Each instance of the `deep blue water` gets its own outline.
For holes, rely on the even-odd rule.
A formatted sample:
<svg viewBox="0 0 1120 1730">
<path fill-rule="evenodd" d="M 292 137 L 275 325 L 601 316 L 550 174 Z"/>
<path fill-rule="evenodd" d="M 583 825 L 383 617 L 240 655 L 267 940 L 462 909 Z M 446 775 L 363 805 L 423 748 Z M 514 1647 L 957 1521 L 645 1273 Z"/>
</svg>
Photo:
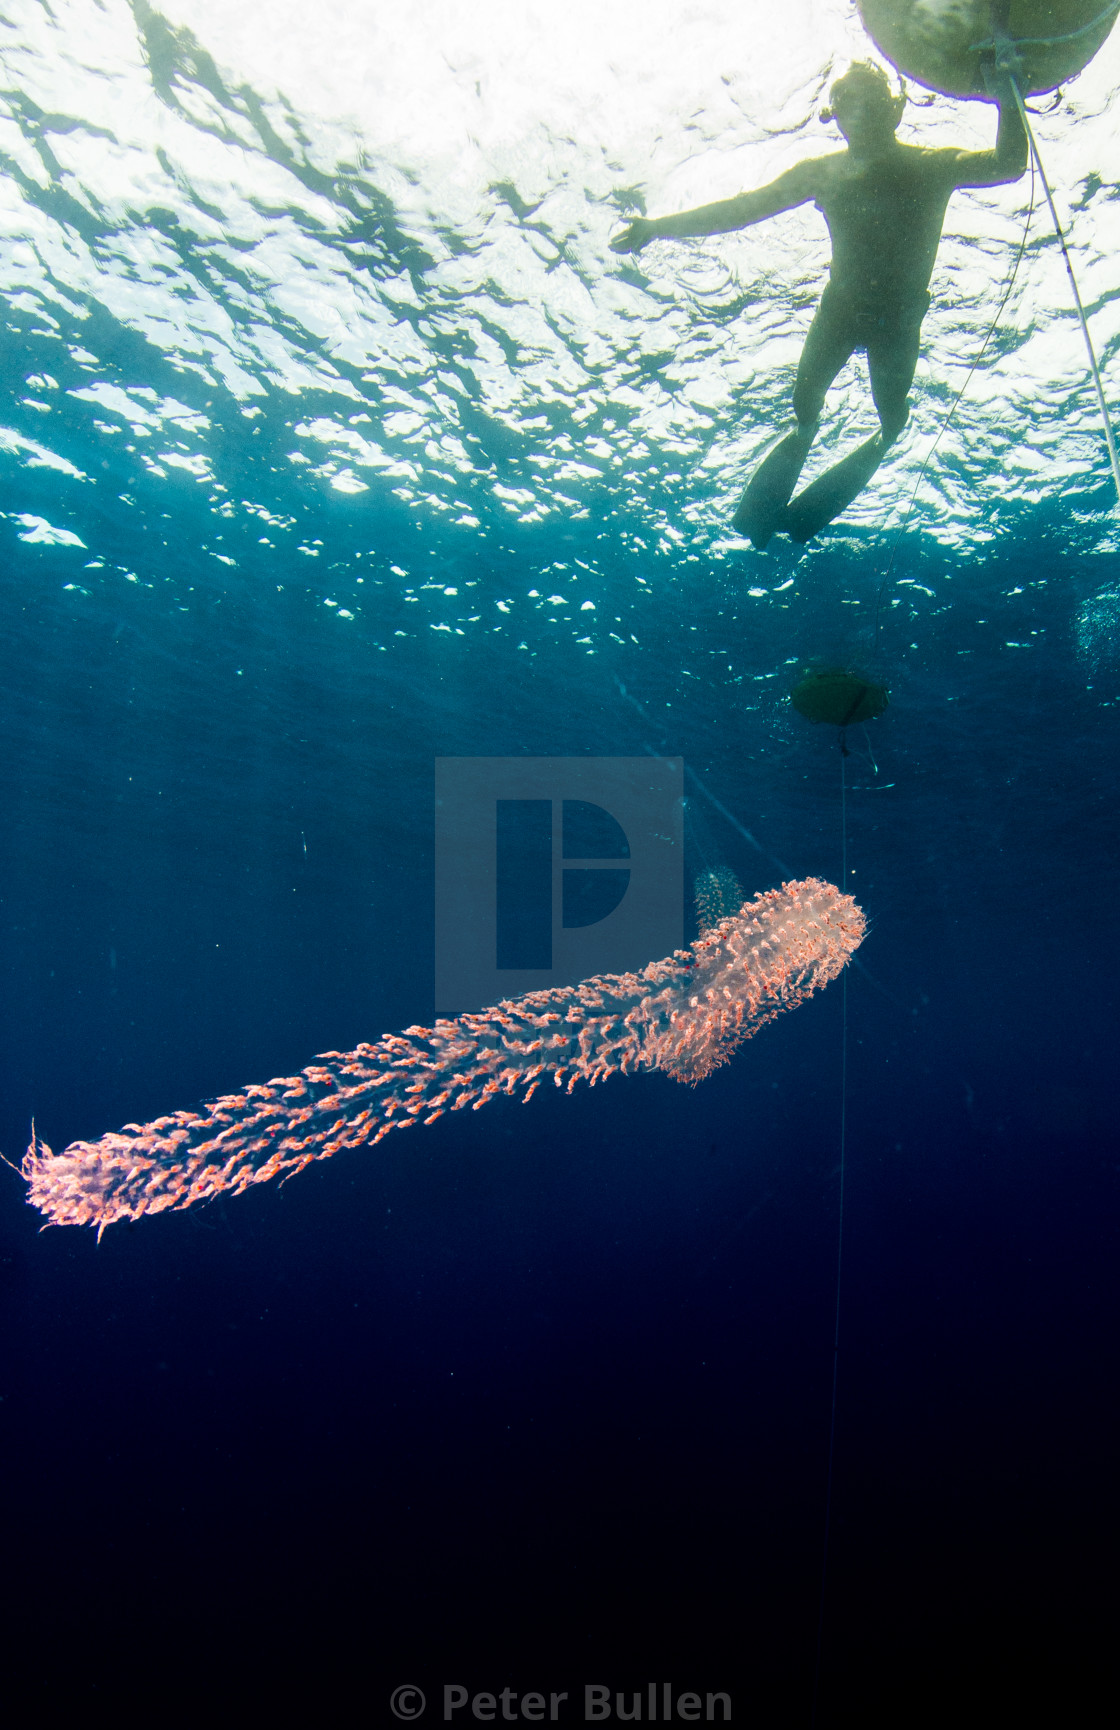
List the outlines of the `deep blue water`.
<svg viewBox="0 0 1120 1730">
<path fill-rule="evenodd" d="M 837 734 L 800 721 L 787 696 L 801 665 L 849 663 L 890 685 L 887 713 L 848 738 L 847 877 L 872 926 L 847 981 L 846 1200 L 835 1460 L 818 1723 L 998 1722 L 1045 1698 L 1055 1722 L 1086 1723 L 1115 1638 L 1119 1138 L 1116 1129 L 1120 580 L 1100 433 L 1014 498 L 983 441 L 951 458 L 954 535 L 924 500 L 895 544 L 924 446 L 877 481 L 892 528 L 861 519 L 806 551 L 755 555 L 695 526 L 694 510 L 724 525 L 727 487 L 690 457 L 672 474 L 635 450 L 637 409 L 542 385 L 515 428 L 472 388 L 471 345 L 423 299 L 435 265 L 377 185 L 317 179 L 271 134 L 262 155 L 343 216 L 338 267 L 365 287 L 413 279 L 419 310 L 395 310 L 453 381 L 460 468 L 389 432 L 384 448 L 418 466 L 411 495 L 374 466 L 357 492 L 290 458 L 316 417 L 388 417 L 397 372 L 273 317 L 321 381 L 236 387 L 91 286 L 9 297 L 2 351 L 9 404 L 1 521 L 0 1150 L 17 1163 L 34 1124 L 56 1150 L 433 1017 L 433 759 L 450 755 L 682 755 L 692 775 L 685 876 L 720 863 L 751 892 L 793 876 L 842 877 Z M 836 1295 L 844 994 L 833 984 L 693 1091 L 656 1076 L 462 1114 L 234 1200 L 93 1233 L 40 1229 L 16 1174 L 2 1170 L 5 1678 L 52 1710 L 170 1723 L 180 1711 L 387 1723 L 393 1687 L 443 1688 L 728 1690 L 738 1724 L 807 1725 L 817 1652 Z M 220 268 L 158 205 L 108 237 L 59 170 L 27 207 L 110 263 L 127 237 L 159 235 L 237 321 L 235 243 Z M 150 469 L 90 407 L 125 391 L 200 468 Z M 565 511 L 505 508 L 592 438 L 628 457 L 565 479 Z M 196 56 L 177 75 L 249 111 Z M 1061 430 L 1066 404 L 1037 390 L 1035 412 Z M 21 109 L 29 139 L 51 132 L 43 103 Z M 679 544 L 649 528 L 684 521 Z"/>
<path fill-rule="evenodd" d="M 323 1164 L 288 1186 L 94 1236 L 38 1229 L 14 1175 L 5 1182 L 5 1422 L 16 1507 L 8 1544 L 9 1617 L 48 1697 L 302 1688 L 324 1705 L 361 1682 L 375 1717 L 395 1684 L 731 1687 L 753 1722 L 803 1723 L 816 1639 L 836 1261 L 841 996 L 836 986 L 762 1035 L 697 1091 L 654 1077 L 487 1110 Z M 1085 691 L 1064 623 L 1085 572 L 1072 563 L 1033 614 L 1048 646 L 1020 662 L 959 653 L 951 608 L 904 660 L 884 635 L 875 668 L 891 676 L 893 704 L 849 763 L 849 879 L 873 923 L 849 986 L 848 1187 L 833 1528 L 824 1671 L 826 1711 L 928 1678 L 938 1688 L 978 1663 L 996 1702 L 1038 1669 L 1085 1663 L 1107 1634 L 1106 1559 L 1114 1525 L 1117 1138 L 1114 1112 L 1116 715 Z M 651 646 L 610 668 L 543 645 L 531 673 L 502 652 L 415 643 L 388 663 L 325 623 L 303 590 L 259 598 L 231 586 L 180 615 L 153 589 L 73 599 L 46 578 L 59 554 L 16 545 L 6 556 L 3 1148 L 18 1156 L 32 1116 L 53 1145 L 301 1065 L 311 1054 L 431 1016 L 431 761 L 435 754 L 680 752 L 730 810 L 795 871 L 839 876 L 839 760 L 834 733 L 738 711 L 726 693 L 677 677 L 681 621 L 671 601 L 652 610 Z M 975 587 L 1062 565 L 1059 503 Z M 822 549 L 799 632 L 830 631 L 855 567 Z M 705 835 L 752 889 L 777 874 L 707 807 Z M 712 566 L 695 583 L 698 617 L 734 604 L 737 570 Z M 739 650 L 761 669 L 783 648 L 778 627 Z"/>
</svg>

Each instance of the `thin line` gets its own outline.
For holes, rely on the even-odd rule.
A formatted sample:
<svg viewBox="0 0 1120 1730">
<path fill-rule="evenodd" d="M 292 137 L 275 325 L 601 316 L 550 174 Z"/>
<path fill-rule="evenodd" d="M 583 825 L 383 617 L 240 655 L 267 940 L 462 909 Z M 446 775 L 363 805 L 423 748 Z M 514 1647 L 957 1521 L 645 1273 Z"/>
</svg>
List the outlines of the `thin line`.
<svg viewBox="0 0 1120 1730">
<path fill-rule="evenodd" d="M 833 1492 L 840 1334 L 841 1290 L 846 1164 L 846 1109 L 847 1087 L 847 969 L 841 976 L 842 1012 L 839 1197 L 831 1405 L 820 1591 L 812 1713 L 812 1726 L 816 1727 L 822 1662 Z M 847 892 L 846 766 L 842 743 L 841 765 L 842 889 Z"/>
<path fill-rule="evenodd" d="M 1118 0 L 1110 0 L 1110 4 L 1086 24 L 1073 31 L 1044 38 L 1002 37 L 994 35 L 985 41 L 970 45 L 970 52 L 993 48 L 998 49 L 1006 42 L 1017 50 L 1028 46 L 1043 46 L 1050 47 L 1076 40 L 1094 30 L 1109 17 L 1115 15 L 1118 9 Z"/>
<path fill-rule="evenodd" d="M 686 763 L 685 774 L 696 788 L 738 833 L 772 863 L 787 879 L 794 876 L 793 870 L 756 839 L 733 815 L 727 808 L 707 787 L 701 777 Z"/>
<path fill-rule="evenodd" d="M 1103 424 L 1114 483 L 1120 502 L 1120 463 L 1097 360 L 1071 259 L 1057 213 L 1049 183 L 1017 81 L 1011 77 L 1011 85 L 1031 150 L 1043 187 L 1071 286 L 1078 318 L 1080 322 Z"/>
</svg>

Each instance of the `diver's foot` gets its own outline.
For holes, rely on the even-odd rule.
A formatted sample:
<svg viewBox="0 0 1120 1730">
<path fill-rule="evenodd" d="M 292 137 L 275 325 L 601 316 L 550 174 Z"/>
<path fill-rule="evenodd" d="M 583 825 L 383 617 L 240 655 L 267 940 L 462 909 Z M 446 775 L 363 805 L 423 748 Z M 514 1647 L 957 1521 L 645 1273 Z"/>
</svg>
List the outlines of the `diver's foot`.
<svg viewBox="0 0 1120 1730">
<path fill-rule="evenodd" d="M 803 466 L 816 430 L 816 422 L 809 428 L 798 427 L 779 441 L 763 460 L 745 489 L 732 520 L 732 526 L 736 532 L 750 539 L 757 550 L 763 550 L 774 534 L 786 529 L 786 508 Z"/>
<path fill-rule="evenodd" d="M 829 524 L 848 507 L 873 477 L 890 445 L 877 434 L 818 477 L 789 504 L 784 514 L 784 527 L 791 540 L 802 546 Z"/>
</svg>

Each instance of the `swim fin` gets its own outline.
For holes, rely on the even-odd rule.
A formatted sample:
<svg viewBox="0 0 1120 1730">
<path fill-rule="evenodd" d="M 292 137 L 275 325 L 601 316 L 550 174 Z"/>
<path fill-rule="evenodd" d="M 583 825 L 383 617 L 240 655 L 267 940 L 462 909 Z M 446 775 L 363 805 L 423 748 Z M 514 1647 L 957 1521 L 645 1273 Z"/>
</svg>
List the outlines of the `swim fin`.
<svg viewBox="0 0 1120 1730">
<path fill-rule="evenodd" d="M 732 520 L 733 529 L 751 540 L 756 549 L 763 550 L 773 534 L 785 528 L 785 510 L 801 472 L 817 428 L 816 422 L 810 428 L 797 427 L 774 446 L 756 470 L 744 492 Z"/>
<path fill-rule="evenodd" d="M 789 504 L 782 526 L 796 544 L 804 544 L 848 507 L 873 477 L 889 447 L 878 433 L 823 473 Z"/>
</svg>

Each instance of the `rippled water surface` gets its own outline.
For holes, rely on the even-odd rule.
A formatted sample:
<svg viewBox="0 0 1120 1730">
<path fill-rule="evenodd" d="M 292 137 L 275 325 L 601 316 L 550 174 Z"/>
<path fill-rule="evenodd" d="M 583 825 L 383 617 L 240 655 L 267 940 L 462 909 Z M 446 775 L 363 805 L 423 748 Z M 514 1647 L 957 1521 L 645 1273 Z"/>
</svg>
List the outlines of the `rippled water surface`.
<svg viewBox="0 0 1120 1730">
<path fill-rule="evenodd" d="M 749 28 L 741 5 L 527 7 L 488 0 L 477 6 L 235 8 L 188 0 L 158 12 L 144 1 L 43 5 L 12 5 L 3 24 L 2 251 L 10 396 L 1 432 L 13 530 L 30 543 L 76 549 L 56 562 L 79 591 L 127 580 L 171 586 L 180 605 L 202 584 L 297 582 L 383 647 L 420 627 L 535 644 L 557 630 L 591 652 L 632 636 L 651 584 L 688 581 L 694 564 L 734 552 L 761 605 L 794 568 L 791 554 L 750 555 L 728 531 L 728 514 L 752 464 L 786 414 L 792 370 L 828 258 L 823 222 L 811 206 L 739 235 L 649 246 L 637 259 L 612 255 L 606 241 L 624 213 L 665 211 L 733 193 L 840 139 L 817 121 L 831 74 L 867 44 L 845 5 L 797 0 Z M 1024 258 L 995 334 L 918 487 L 921 530 L 963 560 L 1013 532 L 1042 500 L 1065 499 L 1067 543 L 1084 550 L 1115 545 L 1100 427 L 1060 260 L 1037 192 Z M 984 341 L 1023 233 L 1031 187 L 1021 183 L 953 197 L 906 442 L 846 518 L 841 539 L 854 550 L 903 515 L 934 435 Z M 1120 41 L 1036 121 L 1107 374 L 1117 348 L 1115 117 L 1108 109 L 1120 75 Z M 914 93 L 900 136 L 921 143 L 990 144 L 994 111 Z M 860 361 L 833 392 L 831 437 L 842 449 L 872 425 Z"/>
</svg>

